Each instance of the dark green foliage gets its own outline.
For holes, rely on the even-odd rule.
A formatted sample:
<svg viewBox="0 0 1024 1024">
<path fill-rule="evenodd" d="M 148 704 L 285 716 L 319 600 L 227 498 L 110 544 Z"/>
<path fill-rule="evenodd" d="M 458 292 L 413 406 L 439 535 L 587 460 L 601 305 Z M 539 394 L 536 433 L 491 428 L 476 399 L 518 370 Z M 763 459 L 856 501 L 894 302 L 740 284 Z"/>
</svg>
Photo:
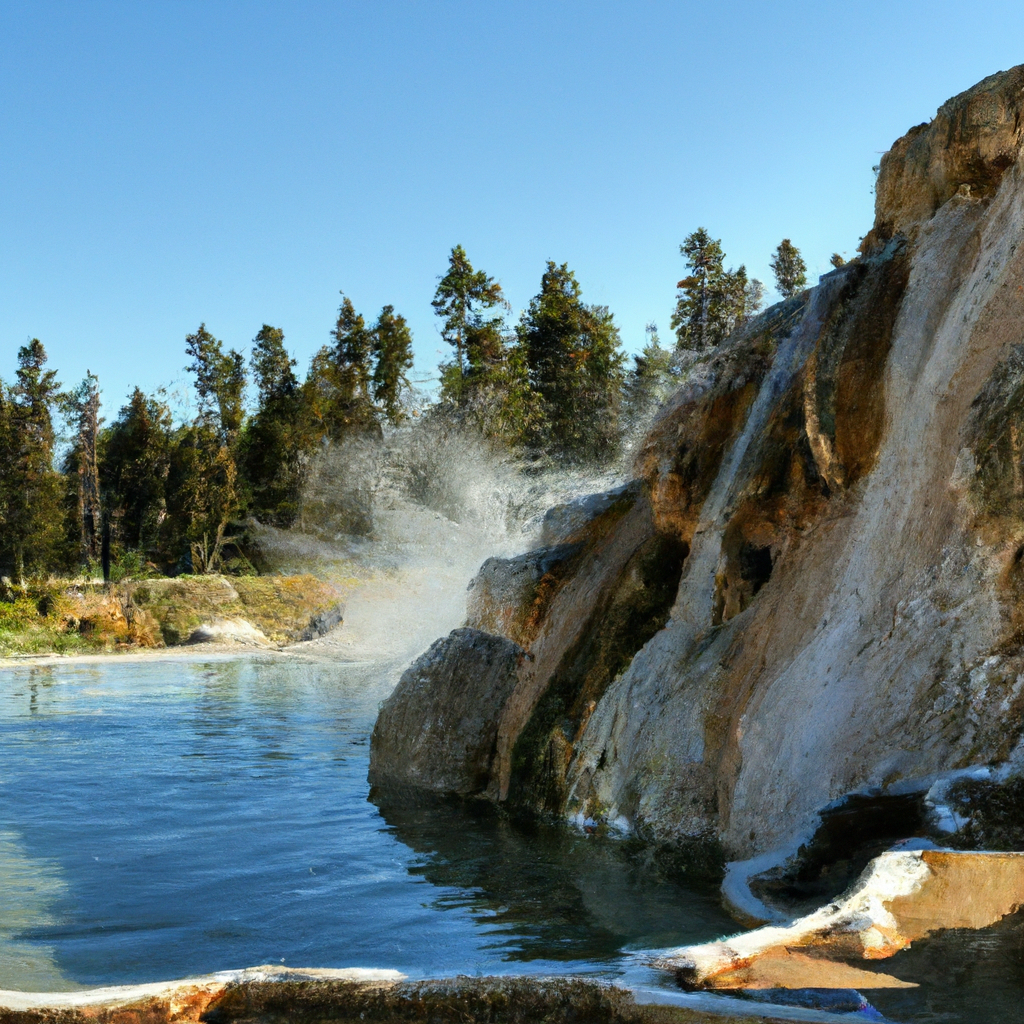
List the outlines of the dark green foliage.
<svg viewBox="0 0 1024 1024">
<path fill-rule="evenodd" d="M 448 273 L 441 278 L 432 303 L 437 315 L 443 318 L 442 337 L 455 349 L 456 357 L 451 363 L 442 364 L 442 400 L 460 408 L 474 403 L 474 392 L 480 387 L 486 388 L 505 361 L 504 327 L 501 315 L 494 315 L 493 310 L 507 307 L 500 284 L 484 272 L 475 270 L 461 245 L 451 250 Z"/>
<path fill-rule="evenodd" d="M 806 265 L 799 251 L 789 239 L 783 239 L 774 253 L 770 266 L 775 276 L 777 289 L 784 298 L 792 297 L 806 286 Z"/>
<path fill-rule="evenodd" d="M 192 572 L 199 573 L 215 571 L 221 566 L 224 546 L 232 539 L 227 532 L 230 525 L 241 513 L 237 483 L 237 468 L 232 454 L 216 427 L 200 418 L 196 423 L 179 429 L 172 441 L 166 493 L 166 502 L 176 548 L 186 547 Z"/>
<path fill-rule="evenodd" d="M 190 421 L 174 426 L 167 403 L 136 388 L 112 424 L 101 428 L 99 382 L 91 374 L 75 391 L 63 396 L 38 340 L 20 350 L 16 384 L 0 387 L 0 449 L 8 456 L 0 466 L 0 574 L 24 579 L 25 574 L 95 568 L 103 544 L 115 564 L 133 564 L 141 571 L 206 572 L 245 556 L 242 529 L 249 518 L 284 529 L 312 515 L 311 478 L 321 472 L 335 489 L 339 475 L 355 481 L 346 491 L 365 497 L 385 426 L 401 427 L 409 409 L 412 338 L 407 321 L 388 304 L 370 325 L 343 294 L 330 342 L 314 355 L 305 381 L 299 382 L 281 330 L 265 323 L 253 340 L 249 365 L 256 406 L 246 408 L 247 367 L 241 352 L 227 348 L 202 324 L 184 340 L 199 406 Z M 570 462 L 608 458 L 619 449 L 623 357 L 617 328 L 607 308 L 582 303 L 578 283 L 567 267 L 549 263 L 539 291 L 513 334 L 501 315 L 507 306 L 498 282 L 472 266 L 462 246 L 454 247 L 432 302 L 455 358 L 442 366 L 441 400 L 431 413 L 429 426 L 461 436 L 465 426 L 498 445 Z M 635 406 L 645 405 L 661 373 L 661 350 L 644 350 L 634 373 Z M 68 432 L 60 473 L 54 471 L 53 409 L 62 412 Z M 335 533 L 370 529 L 369 505 L 360 497 L 357 524 L 329 517 Z"/>
<path fill-rule="evenodd" d="M 284 348 L 284 335 L 280 329 L 264 324 L 254 339 L 251 360 L 252 377 L 258 394 L 258 409 L 245 425 L 238 446 L 238 467 L 248 491 L 249 511 L 260 520 L 282 527 L 290 526 L 296 516 L 300 475 L 299 463 L 304 445 L 302 395 L 293 370 L 295 363 Z"/>
<path fill-rule="evenodd" d="M 4 513 L 3 529 L 0 533 L 0 572 L 23 580 L 26 573 L 43 573 L 60 564 L 64 533 L 61 476 L 53 470 L 54 431 L 51 411 L 61 397 L 55 371 L 45 369 L 46 352 L 37 338 L 18 351 L 17 383 L 9 390 L 2 417 L 8 441 L 0 474 L 0 505 Z"/>
<path fill-rule="evenodd" d="M 174 553 L 160 553 L 161 527 L 166 511 L 166 485 L 169 472 L 172 437 L 170 412 L 165 403 L 156 397 L 146 396 L 139 388 L 135 388 L 127 404 L 120 411 L 116 420 L 102 432 L 100 474 L 102 491 L 113 538 L 119 549 L 144 552 L 153 557 L 177 561 Z"/>
<path fill-rule="evenodd" d="M 533 434 L 534 445 L 565 460 L 589 460 L 609 455 L 616 445 L 623 356 L 620 350 L 619 332 L 607 307 L 583 304 L 580 286 L 566 264 L 559 266 L 548 260 L 539 293 L 532 299 L 517 328 L 519 343 L 525 355 L 530 389 L 536 396 L 539 409 Z"/>
<path fill-rule="evenodd" d="M 401 402 L 402 394 L 409 386 L 406 374 L 413 364 L 412 337 L 404 317 L 395 313 L 393 306 L 387 305 L 382 310 L 373 331 L 375 363 L 372 380 L 373 397 L 381 414 L 392 424 L 398 424 L 405 418 Z"/>
<path fill-rule="evenodd" d="M 202 323 L 195 334 L 186 336 L 186 350 L 193 360 L 186 369 L 193 373 L 200 402 L 200 415 L 207 419 L 216 411 L 220 430 L 225 436 L 237 433 L 241 427 L 244 412 L 245 364 L 242 354 L 233 349 L 224 354 L 221 342 L 210 334 Z"/>
<path fill-rule="evenodd" d="M 100 396 L 97 377 L 88 372 L 85 380 L 64 398 L 65 414 L 73 433 L 72 443 L 65 457 L 62 469 L 66 480 L 66 520 L 69 548 L 77 552 L 74 562 L 87 568 L 99 561 L 102 523 L 98 458 Z"/>
<path fill-rule="evenodd" d="M 344 296 L 332 334 L 334 346 L 322 349 L 315 357 L 307 381 L 307 394 L 318 430 L 323 435 L 337 441 L 351 433 L 376 432 L 378 425 L 377 412 L 373 403 L 373 375 L 374 333 L 366 325 L 363 317 L 356 312 L 350 299 Z"/>
<path fill-rule="evenodd" d="M 702 351 L 718 345 L 759 309 L 763 300 L 763 285 L 755 279 L 749 279 L 744 265 L 737 270 L 724 270 L 724 253 L 719 240 L 713 240 L 706 229 L 701 227 L 688 236 L 680 248 L 691 274 L 679 282 L 676 306 L 671 319 L 671 326 L 676 334 L 678 347 Z"/>
</svg>

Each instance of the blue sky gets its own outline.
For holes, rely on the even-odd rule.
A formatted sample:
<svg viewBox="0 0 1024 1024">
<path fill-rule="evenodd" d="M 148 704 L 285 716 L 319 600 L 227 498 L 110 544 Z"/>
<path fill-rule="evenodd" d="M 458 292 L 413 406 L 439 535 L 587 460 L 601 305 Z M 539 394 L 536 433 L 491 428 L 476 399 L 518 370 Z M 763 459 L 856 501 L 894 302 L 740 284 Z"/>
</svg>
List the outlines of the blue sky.
<svg viewBox="0 0 1024 1024">
<path fill-rule="evenodd" d="M 1016 3 L 875 2 L 671 2 L 392 0 L 348 2 L 41 2 L 0 4 L 0 377 L 12 378 L 18 346 L 38 335 L 67 384 L 96 371 L 110 419 L 135 383 L 148 390 L 184 380 L 183 336 L 202 321 L 230 346 L 245 348 L 264 321 L 283 328 L 302 371 L 329 335 L 342 288 L 369 319 L 390 302 L 414 328 L 418 372 L 429 375 L 443 353 L 429 301 L 454 243 L 502 283 L 516 312 L 528 303 L 549 257 L 576 270 L 586 300 L 611 307 L 630 351 L 642 346 L 644 323 L 654 319 L 666 337 L 675 284 L 684 272 L 677 245 L 700 224 L 722 239 L 729 261 L 770 282 L 768 259 L 781 237 L 791 237 L 817 274 L 836 250 L 852 255 L 872 220 L 872 166 L 898 135 L 931 116 L 941 102 L 989 74 L 1024 61 L 1024 4 Z"/>
</svg>

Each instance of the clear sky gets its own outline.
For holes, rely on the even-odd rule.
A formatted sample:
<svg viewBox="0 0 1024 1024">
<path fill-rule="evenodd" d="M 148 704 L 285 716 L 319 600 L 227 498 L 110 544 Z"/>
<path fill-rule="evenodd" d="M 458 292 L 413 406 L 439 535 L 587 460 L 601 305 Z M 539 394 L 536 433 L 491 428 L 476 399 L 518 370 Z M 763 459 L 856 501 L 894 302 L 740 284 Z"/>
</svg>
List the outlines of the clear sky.
<svg viewBox="0 0 1024 1024">
<path fill-rule="evenodd" d="M 929 117 L 944 100 L 996 71 L 1024 62 L 1024 3 L 838 0 L 603 2 L 599 0 L 362 0 L 330 2 L 11 2 L 0 0 L 0 375 L 11 380 L 18 346 L 37 335 L 67 384 L 96 371 L 110 419 L 135 383 L 148 390 L 184 379 L 183 337 L 202 321 L 228 345 L 245 349 L 263 322 L 282 327 L 302 371 L 333 325 L 342 288 L 369 320 L 388 302 L 407 317 L 414 331 L 418 372 L 431 373 L 442 353 L 430 300 L 452 244 L 464 244 L 473 263 L 500 279 L 516 312 L 535 294 L 547 258 L 570 264 L 587 299 L 611 307 L 630 351 L 642 346 L 644 323 L 655 319 L 666 339 L 676 282 L 684 273 L 677 245 L 700 224 L 722 239 L 728 261 L 769 282 L 768 259 L 782 236 L 793 238 L 814 273 L 823 273 L 833 250 L 852 255 L 872 220 L 872 166 L 898 135 Z"/>
</svg>

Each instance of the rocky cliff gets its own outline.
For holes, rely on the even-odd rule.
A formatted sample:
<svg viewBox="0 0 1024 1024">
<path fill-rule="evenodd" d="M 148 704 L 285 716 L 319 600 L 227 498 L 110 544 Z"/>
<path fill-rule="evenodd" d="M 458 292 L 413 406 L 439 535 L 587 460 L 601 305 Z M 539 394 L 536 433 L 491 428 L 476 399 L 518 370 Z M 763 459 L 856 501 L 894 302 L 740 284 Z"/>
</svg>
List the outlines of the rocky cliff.
<svg viewBox="0 0 1024 1024">
<path fill-rule="evenodd" d="M 924 792 L 963 769 L 1017 762 L 1024 704 L 1024 164 L 1021 158 L 1024 66 L 991 77 L 942 106 L 932 122 L 914 128 L 881 159 L 874 220 L 859 257 L 750 323 L 697 367 L 663 410 L 637 456 L 633 485 L 548 515 L 542 549 L 518 559 L 488 561 L 470 592 L 469 638 L 480 648 L 479 631 L 502 635 L 522 651 L 493 665 L 487 736 L 489 769 L 479 771 L 480 745 L 471 743 L 476 792 L 490 799 L 675 842 L 701 838 L 719 841 L 730 859 L 780 860 L 818 827 L 823 812 L 848 794 Z M 374 737 L 373 781 L 404 780 L 389 721 L 436 731 L 438 717 L 478 712 L 450 705 L 457 692 L 476 693 L 477 682 L 439 677 L 435 707 L 424 701 L 425 674 L 398 687 Z M 415 697 L 418 723 L 398 712 Z M 448 652 L 441 665 L 473 664 Z"/>
</svg>

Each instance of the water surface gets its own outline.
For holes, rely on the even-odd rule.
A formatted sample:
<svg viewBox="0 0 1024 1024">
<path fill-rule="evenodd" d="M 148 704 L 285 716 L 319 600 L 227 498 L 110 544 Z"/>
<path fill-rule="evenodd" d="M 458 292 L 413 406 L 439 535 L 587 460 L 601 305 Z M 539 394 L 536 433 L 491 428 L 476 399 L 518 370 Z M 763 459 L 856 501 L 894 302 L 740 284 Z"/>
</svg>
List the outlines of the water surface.
<svg viewBox="0 0 1024 1024">
<path fill-rule="evenodd" d="M 0 673 L 0 864 L 6 897 L 0 915 L 0 988 L 49 989 L 161 980 L 264 963 L 299 966 L 395 968 L 415 977 L 517 971 L 616 970 L 630 950 L 702 940 L 732 930 L 713 884 L 690 886 L 638 858 L 630 845 L 550 827 L 524 830 L 494 815 L 445 806 L 379 809 L 367 800 L 368 741 L 376 711 L 391 684 L 384 668 L 260 656 L 206 661 L 162 658 L 8 669 Z"/>
<path fill-rule="evenodd" d="M 641 984 L 671 985 L 671 980 L 638 967 L 639 951 L 704 941 L 735 931 L 712 881 L 671 871 L 630 842 L 585 835 L 560 827 L 517 824 L 486 810 L 451 805 L 370 803 L 367 784 L 369 731 L 394 678 L 386 666 L 335 664 L 268 655 L 255 657 L 120 659 L 0 670 L 0 988 L 50 990 L 163 980 L 266 963 L 296 966 L 395 968 L 415 978 L 462 974 L 587 972 Z M 875 1006 L 850 1019 L 985 1024 L 1024 1020 L 1024 920 L 1018 915 L 985 932 L 950 932 L 874 966 L 921 985 L 913 990 L 864 993 Z M 861 1001 L 855 994 L 786 996 L 787 1000 L 852 1009 Z M 725 1006 L 716 996 L 686 997 L 707 1004 Z"/>
</svg>

